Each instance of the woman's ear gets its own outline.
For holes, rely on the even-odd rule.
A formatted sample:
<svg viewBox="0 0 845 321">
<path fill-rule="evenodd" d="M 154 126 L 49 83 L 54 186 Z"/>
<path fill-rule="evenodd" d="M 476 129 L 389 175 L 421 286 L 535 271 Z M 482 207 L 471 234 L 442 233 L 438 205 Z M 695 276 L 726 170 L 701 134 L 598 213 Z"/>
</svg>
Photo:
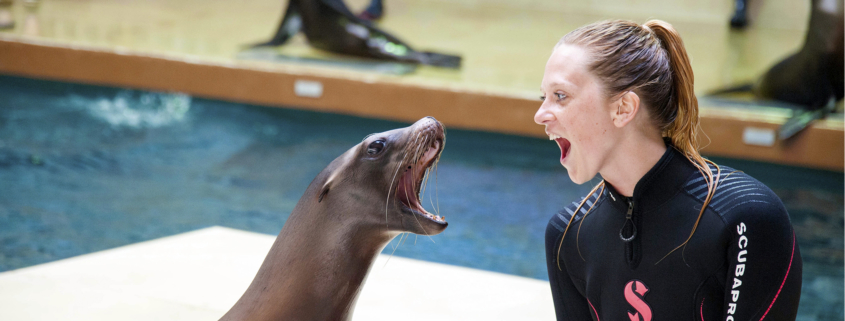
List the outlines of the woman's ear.
<svg viewBox="0 0 845 321">
<path fill-rule="evenodd" d="M 613 104 L 617 107 L 612 112 L 612 116 L 613 122 L 616 127 L 621 128 L 625 126 L 632 121 L 639 111 L 640 107 L 640 100 L 637 94 L 632 91 L 627 91 Z"/>
</svg>

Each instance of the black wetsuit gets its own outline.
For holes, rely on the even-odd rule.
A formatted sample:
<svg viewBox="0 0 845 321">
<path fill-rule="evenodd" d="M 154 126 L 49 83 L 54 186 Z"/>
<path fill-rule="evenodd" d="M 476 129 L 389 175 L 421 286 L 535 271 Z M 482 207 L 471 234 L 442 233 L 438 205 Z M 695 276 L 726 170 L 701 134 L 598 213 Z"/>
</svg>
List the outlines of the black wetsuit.
<svg viewBox="0 0 845 321">
<path fill-rule="evenodd" d="M 699 171 L 678 151 L 670 146 L 661 159 L 637 184 L 632 198 L 622 196 L 608 184 L 597 202 L 600 190 L 595 192 L 578 212 L 565 237 L 558 262 L 558 250 L 562 235 L 579 202 L 574 203 L 552 217 L 546 229 L 546 255 L 551 287 L 558 320 L 789 320 L 795 320 L 801 289 L 802 261 L 788 214 L 779 198 L 767 187 L 748 175 L 723 166 L 718 187 L 690 242 L 661 261 L 664 256 L 687 239 L 697 218 L 707 192 L 707 186 Z M 630 211 L 630 222 L 625 216 Z"/>
</svg>

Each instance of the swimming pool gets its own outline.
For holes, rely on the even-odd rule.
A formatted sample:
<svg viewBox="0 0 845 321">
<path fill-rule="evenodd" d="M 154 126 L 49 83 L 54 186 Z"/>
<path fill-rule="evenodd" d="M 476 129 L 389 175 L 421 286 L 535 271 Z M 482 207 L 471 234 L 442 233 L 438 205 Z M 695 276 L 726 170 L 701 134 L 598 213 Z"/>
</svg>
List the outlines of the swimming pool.
<svg viewBox="0 0 845 321">
<path fill-rule="evenodd" d="M 158 93 L 2 76 L 0 84 L 0 272 L 216 225 L 276 235 L 307 185 L 324 166 L 369 133 L 405 126 L 401 123 L 347 116 L 208 100 L 178 94 Z M 547 280 L 542 235 L 549 217 L 567 203 L 587 193 L 591 184 L 573 185 L 557 161 L 559 153 L 553 142 L 538 139 L 451 129 L 447 129 L 446 147 L 439 165 L 435 190 L 431 179 L 422 203 L 431 211 L 431 198 L 451 224 L 444 233 L 430 238 L 410 236 L 401 246 L 396 240 L 384 250 L 396 255 Z M 719 163 L 741 169 L 771 187 L 782 198 L 792 217 L 804 260 L 804 281 L 799 320 L 842 320 L 843 309 L 843 175 L 839 173 L 728 159 L 713 159 Z"/>
</svg>

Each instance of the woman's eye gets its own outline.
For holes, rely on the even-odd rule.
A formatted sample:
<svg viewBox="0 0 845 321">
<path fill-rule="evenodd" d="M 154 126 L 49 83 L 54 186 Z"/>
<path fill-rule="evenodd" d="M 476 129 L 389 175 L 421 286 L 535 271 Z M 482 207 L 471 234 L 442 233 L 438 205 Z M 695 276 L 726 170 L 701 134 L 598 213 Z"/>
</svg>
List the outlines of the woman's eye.
<svg viewBox="0 0 845 321">
<path fill-rule="evenodd" d="M 385 141 L 383 140 L 377 140 L 368 145 L 367 153 L 370 155 L 375 155 L 381 152 L 383 149 L 385 145 Z"/>
<path fill-rule="evenodd" d="M 562 100 L 566 98 L 566 95 L 562 93 L 555 93 L 555 95 L 557 99 L 558 100 Z"/>
<path fill-rule="evenodd" d="M 545 95 L 542 95 L 539 97 L 541 101 L 545 101 L 546 97 Z"/>
</svg>

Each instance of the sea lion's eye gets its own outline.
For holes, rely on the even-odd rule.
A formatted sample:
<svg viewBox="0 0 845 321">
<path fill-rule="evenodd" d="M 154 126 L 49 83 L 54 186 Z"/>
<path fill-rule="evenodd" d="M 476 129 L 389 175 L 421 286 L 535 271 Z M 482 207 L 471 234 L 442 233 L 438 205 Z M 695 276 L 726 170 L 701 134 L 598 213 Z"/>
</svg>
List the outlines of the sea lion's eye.
<svg viewBox="0 0 845 321">
<path fill-rule="evenodd" d="M 385 141 L 383 140 L 377 140 L 373 142 L 368 146 L 367 153 L 370 155 L 374 155 L 380 153 L 383 149 L 385 145 Z"/>
</svg>

